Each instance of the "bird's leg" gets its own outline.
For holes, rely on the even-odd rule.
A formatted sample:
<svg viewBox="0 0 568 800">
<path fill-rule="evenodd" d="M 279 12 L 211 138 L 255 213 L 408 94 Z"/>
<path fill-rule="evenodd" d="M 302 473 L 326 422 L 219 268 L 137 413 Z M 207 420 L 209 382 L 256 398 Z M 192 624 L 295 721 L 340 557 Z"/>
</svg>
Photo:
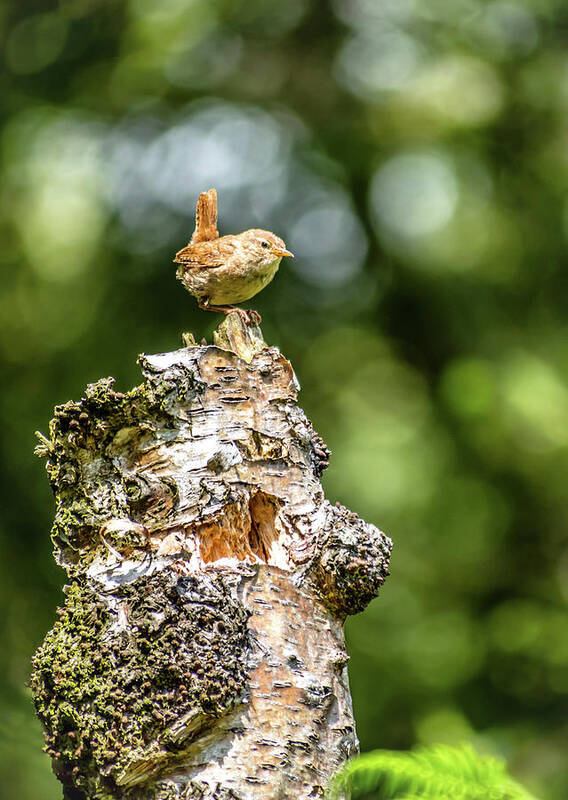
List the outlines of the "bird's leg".
<svg viewBox="0 0 568 800">
<path fill-rule="evenodd" d="M 259 325 L 262 320 L 261 316 L 254 310 L 247 310 L 234 306 L 215 306 L 210 304 L 208 298 L 199 300 L 198 304 L 201 309 L 206 310 L 219 312 L 227 315 L 233 312 L 237 312 L 241 317 L 246 325 Z"/>
</svg>

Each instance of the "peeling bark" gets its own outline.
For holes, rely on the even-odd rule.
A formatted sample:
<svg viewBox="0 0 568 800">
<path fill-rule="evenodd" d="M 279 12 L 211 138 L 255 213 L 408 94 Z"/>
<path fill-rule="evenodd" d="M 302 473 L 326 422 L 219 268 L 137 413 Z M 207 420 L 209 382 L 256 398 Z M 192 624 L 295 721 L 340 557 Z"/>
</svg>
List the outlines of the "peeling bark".
<svg viewBox="0 0 568 800">
<path fill-rule="evenodd" d="M 112 378 L 89 385 L 82 400 L 59 406 L 38 452 L 48 457 L 47 468 L 57 502 L 52 534 L 56 558 L 69 574 L 65 606 L 35 657 L 32 684 L 37 712 L 46 730 L 46 747 L 67 798 L 213 799 L 312 798 L 321 796 L 332 772 L 358 749 L 347 677 L 343 624 L 346 615 L 360 612 L 377 593 L 387 574 L 391 541 L 351 511 L 326 501 L 319 479 L 330 454 L 295 401 L 299 387 L 290 363 L 274 348 L 265 346 L 259 329 L 245 328 L 237 314 L 231 314 L 215 333 L 213 346 L 192 345 L 167 354 L 139 357 L 145 381 L 127 394 L 114 392 Z"/>
</svg>

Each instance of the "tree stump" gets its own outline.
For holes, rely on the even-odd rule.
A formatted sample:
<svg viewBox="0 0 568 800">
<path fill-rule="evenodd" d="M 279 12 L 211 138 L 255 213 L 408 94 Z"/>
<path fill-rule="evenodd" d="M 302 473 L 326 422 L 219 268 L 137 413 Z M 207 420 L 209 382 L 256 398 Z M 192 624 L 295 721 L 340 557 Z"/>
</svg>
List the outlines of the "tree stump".
<svg viewBox="0 0 568 800">
<path fill-rule="evenodd" d="M 188 335 L 184 349 L 139 358 L 145 382 L 127 393 L 114 392 L 112 377 L 89 385 L 82 400 L 59 405 L 38 453 L 48 456 L 47 469 L 57 501 L 52 533 L 56 559 L 70 577 L 59 618 L 33 659 L 32 687 L 37 712 L 46 730 L 46 748 L 68 800 L 95 798 L 254 800 L 321 797 L 330 775 L 358 748 L 348 684 L 343 627 L 345 617 L 363 610 L 386 578 L 392 541 L 355 514 L 326 500 L 319 480 L 330 453 L 296 402 L 298 384 L 291 365 L 275 347 L 266 347 L 259 329 L 245 327 L 237 314 L 230 314 L 214 334 L 214 345 L 196 346 Z"/>
</svg>

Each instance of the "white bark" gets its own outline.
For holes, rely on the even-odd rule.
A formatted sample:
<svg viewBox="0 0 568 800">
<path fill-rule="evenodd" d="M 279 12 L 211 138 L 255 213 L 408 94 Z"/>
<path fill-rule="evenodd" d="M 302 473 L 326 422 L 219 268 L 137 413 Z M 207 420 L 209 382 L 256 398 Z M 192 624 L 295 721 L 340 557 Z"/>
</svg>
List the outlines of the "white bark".
<svg viewBox="0 0 568 800">
<path fill-rule="evenodd" d="M 295 401 L 299 387 L 290 364 L 275 348 L 266 348 L 258 330 L 244 329 L 238 315 L 230 315 L 215 335 L 217 346 L 190 346 L 172 353 L 140 358 L 146 382 L 126 395 L 114 393 L 110 379 L 88 387 L 84 400 L 57 408 L 49 442 L 43 446 L 58 505 L 53 532 L 57 558 L 73 579 L 64 611 L 35 657 L 32 683 L 39 715 L 46 728 L 47 749 L 69 798 L 100 797 L 173 798 L 313 798 L 321 795 L 331 774 L 357 747 L 347 676 L 342 622 L 347 614 L 359 612 L 375 596 L 387 573 L 391 541 L 354 514 L 325 500 L 319 479 L 329 453 Z"/>
</svg>

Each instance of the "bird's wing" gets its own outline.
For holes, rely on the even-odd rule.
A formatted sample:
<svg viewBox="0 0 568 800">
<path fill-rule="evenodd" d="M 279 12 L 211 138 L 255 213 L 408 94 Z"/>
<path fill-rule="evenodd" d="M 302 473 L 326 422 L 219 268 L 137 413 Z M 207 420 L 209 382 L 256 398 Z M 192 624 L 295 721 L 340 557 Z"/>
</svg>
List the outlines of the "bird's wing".
<svg viewBox="0 0 568 800">
<path fill-rule="evenodd" d="M 190 268 L 213 268 L 223 266 L 231 255 L 235 247 L 230 242 L 225 241 L 231 237 L 222 237 L 215 240 L 189 244 L 177 253 L 174 259 L 174 263 L 183 264 Z"/>
<path fill-rule="evenodd" d="M 217 194 L 214 187 L 208 191 L 200 194 L 196 207 L 196 225 L 190 243 L 195 243 L 213 240 L 219 238 L 219 234 L 217 228 Z"/>
</svg>

